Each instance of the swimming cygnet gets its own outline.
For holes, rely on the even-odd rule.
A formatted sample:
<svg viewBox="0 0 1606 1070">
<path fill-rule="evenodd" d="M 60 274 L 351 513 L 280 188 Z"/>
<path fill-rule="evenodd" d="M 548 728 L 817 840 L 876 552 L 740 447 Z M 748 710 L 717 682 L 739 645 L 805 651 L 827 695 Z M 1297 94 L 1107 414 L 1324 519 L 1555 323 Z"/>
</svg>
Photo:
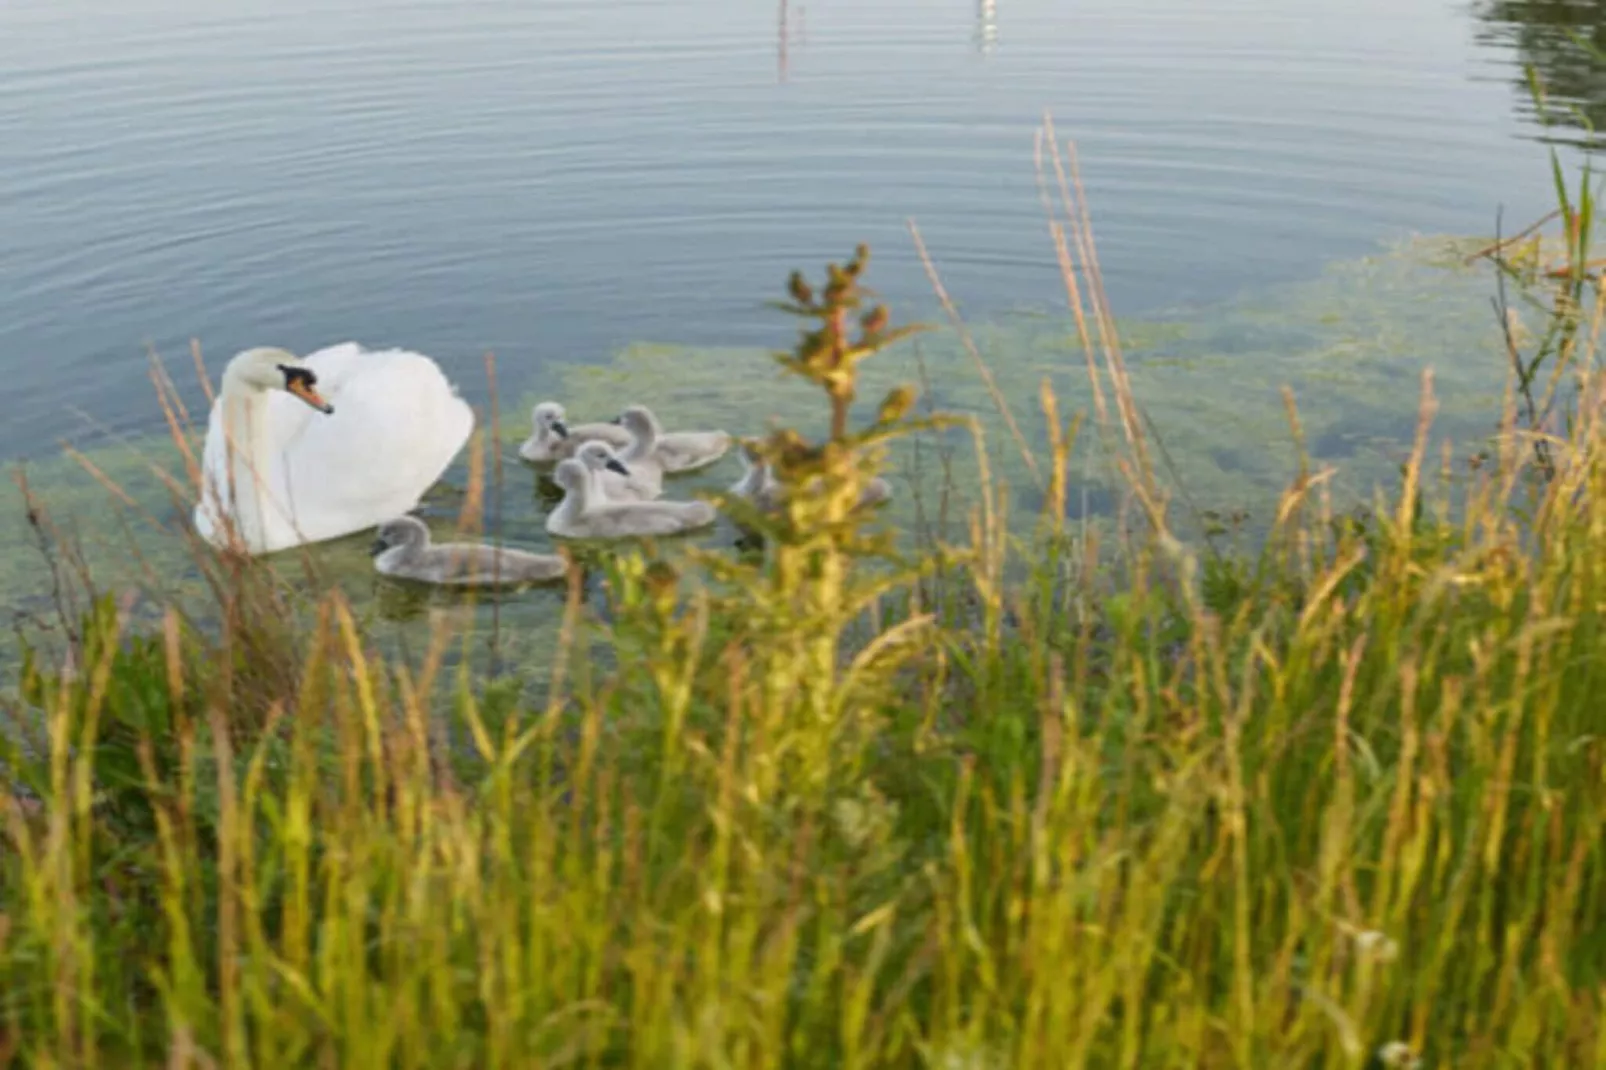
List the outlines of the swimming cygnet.
<svg viewBox="0 0 1606 1070">
<path fill-rule="evenodd" d="M 448 543 L 433 545 L 427 526 L 415 516 L 401 516 L 379 525 L 371 551 L 375 558 L 375 570 L 386 576 L 446 586 L 472 586 L 522 584 L 558 580 L 566 575 L 568 566 L 564 557 L 471 543 Z"/>
<path fill-rule="evenodd" d="M 610 446 L 600 441 L 592 441 L 583 444 L 575 451 L 574 458 L 580 461 L 591 475 L 594 485 L 603 501 L 646 501 L 658 498 L 662 492 L 662 479 L 654 483 L 637 479 L 631 469 L 624 465 Z"/>
<path fill-rule="evenodd" d="M 531 411 L 532 433 L 519 448 L 520 456 L 533 463 L 552 463 L 573 456 L 578 447 L 588 441 L 602 441 L 618 449 L 625 449 L 631 442 L 630 432 L 615 422 L 590 423 L 575 425 L 568 425 L 564 407 L 554 400 L 537 404 Z"/>
<path fill-rule="evenodd" d="M 623 411 L 616 421 L 631 435 L 630 445 L 618 453 L 618 458 L 628 471 L 633 482 L 637 487 L 651 492 L 654 497 L 661 493 L 665 467 L 656 450 L 662 435 L 660 425 L 645 407 L 632 405 Z"/>
<path fill-rule="evenodd" d="M 729 489 L 732 494 L 745 499 L 764 511 L 776 509 L 781 503 L 780 487 L 769 465 L 760 459 L 750 443 L 743 441 L 737 454 L 743 465 L 743 473 Z"/>
<path fill-rule="evenodd" d="M 771 511 L 780 507 L 784 499 L 784 488 L 775 477 L 771 466 L 760 458 L 750 443 L 745 441 L 740 444 L 739 455 L 744 467 L 743 475 L 729 488 L 732 494 L 746 499 L 762 510 Z M 872 478 L 862 491 L 857 508 L 865 508 L 882 503 L 891 497 L 891 488 L 886 480 L 878 476 Z"/>
<path fill-rule="evenodd" d="M 596 477 L 579 458 L 571 458 L 558 463 L 553 479 L 565 493 L 562 501 L 548 516 L 546 527 L 549 533 L 559 537 L 582 539 L 672 535 L 711 525 L 717 517 L 714 507 L 707 501 L 609 501 L 601 496 Z"/>
<path fill-rule="evenodd" d="M 687 431 L 665 432 L 654 414 L 644 405 L 634 404 L 627 407 L 616 421 L 632 435 L 631 445 L 621 453 L 621 460 L 634 471 L 634 457 L 649 458 L 664 472 L 674 474 L 693 471 L 708 466 L 721 458 L 729 449 L 733 437 L 725 431 Z"/>
</svg>

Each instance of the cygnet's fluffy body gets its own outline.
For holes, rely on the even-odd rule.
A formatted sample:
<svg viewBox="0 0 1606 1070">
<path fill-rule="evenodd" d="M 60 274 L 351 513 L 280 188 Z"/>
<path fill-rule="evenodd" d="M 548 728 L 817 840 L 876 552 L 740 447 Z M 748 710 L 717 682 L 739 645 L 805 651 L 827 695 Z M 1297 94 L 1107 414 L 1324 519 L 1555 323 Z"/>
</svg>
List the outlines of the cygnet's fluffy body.
<svg viewBox="0 0 1606 1070">
<path fill-rule="evenodd" d="M 592 441 L 583 444 L 575 451 L 574 458 L 582 463 L 593 479 L 593 486 L 602 501 L 616 502 L 647 501 L 657 499 L 662 493 L 661 477 L 656 483 L 638 478 L 633 471 L 624 465 L 613 448 L 600 441 Z"/>
<path fill-rule="evenodd" d="M 518 585 L 558 580 L 566 575 L 568 567 L 564 557 L 480 544 L 462 543 L 432 544 L 429 531 L 422 521 L 412 516 L 401 516 L 378 526 L 372 549 L 376 570 L 385 576 L 453 587 Z"/>
<path fill-rule="evenodd" d="M 573 456 L 580 446 L 590 441 L 600 441 L 616 449 L 625 449 L 631 441 L 629 432 L 617 423 L 606 422 L 571 425 L 567 423 L 564 407 L 554 400 L 536 404 L 532 410 L 532 433 L 519 448 L 520 457 L 535 464 L 551 464 Z"/>
<path fill-rule="evenodd" d="M 580 459 L 572 458 L 560 462 L 554 471 L 553 479 L 564 492 L 563 500 L 548 516 L 546 526 L 549 533 L 562 538 L 593 539 L 675 535 L 710 525 L 717 519 L 714 507 L 705 501 L 610 501 L 603 497 L 596 474 Z"/>
<path fill-rule="evenodd" d="M 664 473 L 675 474 L 697 470 L 715 462 L 727 452 L 733 437 L 724 431 L 694 431 L 666 432 L 654 414 L 644 405 L 634 404 L 625 408 L 615 422 L 630 434 L 629 444 L 620 453 L 621 460 L 640 478 L 661 479 Z"/>
<path fill-rule="evenodd" d="M 744 467 L 743 475 L 730 487 L 730 492 L 751 502 L 761 510 L 772 511 L 779 508 L 784 501 L 785 489 L 777 480 L 770 465 L 759 457 L 745 441 L 738 453 Z M 861 493 L 857 508 L 867 508 L 887 501 L 891 496 L 890 484 L 882 477 L 873 477 Z"/>
<path fill-rule="evenodd" d="M 532 463 L 549 464 L 575 456 L 580 446 L 590 441 L 599 441 L 622 453 L 630 448 L 634 437 L 628 423 L 622 418 L 608 422 L 573 425 L 568 423 L 564 407 L 554 400 L 537 404 L 531 412 L 532 432 L 519 450 L 521 456 Z M 649 455 L 661 473 L 675 474 L 697 470 L 717 461 L 728 451 L 733 437 L 722 431 L 667 431 L 653 418 L 650 428 L 640 424 L 641 431 L 652 439 Z M 653 415 L 643 406 L 631 406 L 642 410 L 649 418 Z"/>
<path fill-rule="evenodd" d="M 675 474 L 694 471 L 715 463 L 729 450 L 734 437 L 724 431 L 665 431 L 648 408 L 642 405 L 632 405 L 628 411 L 635 410 L 644 415 L 651 424 L 651 432 L 656 438 L 654 454 L 666 473 Z"/>
</svg>

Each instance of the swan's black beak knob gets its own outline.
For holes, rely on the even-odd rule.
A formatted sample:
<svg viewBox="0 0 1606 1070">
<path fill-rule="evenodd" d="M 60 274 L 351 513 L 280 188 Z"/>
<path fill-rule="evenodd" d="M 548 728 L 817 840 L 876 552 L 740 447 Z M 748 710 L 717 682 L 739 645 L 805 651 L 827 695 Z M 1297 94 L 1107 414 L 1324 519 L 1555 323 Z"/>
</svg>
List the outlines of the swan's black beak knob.
<svg viewBox="0 0 1606 1070">
<path fill-rule="evenodd" d="M 376 538 L 371 545 L 370 550 L 370 556 L 376 556 L 388 548 L 388 544 L 383 538 Z"/>
<path fill-rule="evenodd" d="M 332 405 L 327 402 L 316 389 L 317 378 L 309 369 L 281 365 L 280 369 L 285 377 L 285 390 L 311 407 L 326 414 L 332 414 L 334 410 Z"/>
<path fill-rule="evenodd" d="M 625 466 L 616 458 L 611 458 L 606 462 L 605 467 L 609 470 L 628 477 L 630 474 L 629 469 Z"/>
<path fill-rule="evenodd" d="M 561 437 L 568 438 L 570 433 L 564 421 L 556 419 L 551 422 L 552 429 Z"/>
</svg>

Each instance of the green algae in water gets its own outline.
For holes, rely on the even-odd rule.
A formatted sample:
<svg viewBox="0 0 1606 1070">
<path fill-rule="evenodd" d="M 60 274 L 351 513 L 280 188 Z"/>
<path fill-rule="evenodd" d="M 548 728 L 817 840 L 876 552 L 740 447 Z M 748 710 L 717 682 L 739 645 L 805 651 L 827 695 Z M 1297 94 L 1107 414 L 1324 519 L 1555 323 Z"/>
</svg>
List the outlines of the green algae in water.
<svg viewBox="0 0 1606 1070">
<path fill-rule="evenodd" d="M 24 468 L 28 484 L 50 527 L 72 548 L 69 563 L 58 546 L 47 551 L 16 487 L 0 497 L 0 591 L 15 620 L 51 622 L 56 612 L 53 564 L 67 574 L 81 561 L 93 589 L 128 597 L 132 627 L 157 626 L 167 606 L 175 606 L 205 628 L 215 617 L 215 600 L 193 555 L 199 551 L 185 535 L 190 522 L 189 504 L 176 499 L 157 469 L 183 483 L 183 465 L 177 449 L 167 436 L 151 436 L 83 449 L 90 463 L 137 506 L 128 506 L 74 458 L 65 455 L 29 462 Z M 495 617 L 498 660 L 540 679 L 547 672 L 557 641 L 566 590 L 562 584 L 504 592 L 441 591 L 378 576 L 370 558 L 371 532 L 261 559 L 290 593 L 300 619 L 310 628 L 319 596 L 336 588 L 349 600 L 365 633 L 389 651 L 426 650 L 435 628 L 445 622 L 461 635 L 484 630 Z M 439 538 L 454 530 L 467 468 L 459 462 L 428 495 L 418 512 Z M 507 531 L 540 527 L 510 492 Z M 63 589 L 76 592 L 82 585 L 77 576 L 64 576 Z M 0 661 L 15 658 L 14 644 L 6 644 Z"/>
<path fill-rule="evenodd" d="M 1415 430 L 1423 368 L 1433 367 L 1439 409 L 1434 432 L 1470 448 L 1495 430 L 1506 377 L 1503 349 L 1488 310 L 1488 274 L 1460 266 L 1472 240 L 1417 238 L 1383 247 L 1376 255 L 1330 264 L 1315 278 L 1260 290 L 1221 304 L 1172 310 L 1153 319 L 1119 324 L 1135 395 L 1190 501 L 1204 508 L 1268 510 L 1295 471 L 1296 455 L 1280 391 L 1286 386 L 1295 393 L 1307 447 L 1314 461 L 1335 465 L 1340 499 L 1358 503 L 1395 478 Z M 824 426 L 824 405 L 801 383 L 782 380 L 765 350 L 643 344 L 628 348 L 610 368 L 561 368 L 551 388 L 580 420 L 610 416 L 627 400 L 654 399 L 669 426 L 720 426 L 756 434 L 774 420 L 818 433 Z M 1092 396 L 1076 328 L 1069 316 L 1031 310 L 970 326 L 971 335 L 1035 452 L 1048 445 L 1036 399 L 1044 378 L 1054 386 L 1064 413 L 1092 410 Z M 863 416 L 892 384 L 928 378 L 935 407 L 975 416 L 984 430 L 994 468 L 1014 489 L 1023 515 L 1040 503 L 1031 478 L 959 337 L 944 329 L 871 360 L 860 396 Z M 1084 483 L 1097 501 L 1111 501 L 1121 488 L 1103 464 L 1086 473 L 1075 461 L 1074 503 Z M 974 463 L 961 463 L 956 478 L 974 480 Z M 912 449 L 904 448 L 893 463 L 906 468 Z"/>
<path fill-rule="evenodd" d="M 1192 505 L 1267 514 L 1297 463 L 1279 390 L 1293 388 L 1312 458 L 1338 468 L 1337 490 L 1354 502 L 1395 479 L 1414 430 L 1422 369 L 1433 367 L 1440 409 L 1434 432 L 1470 448 L 1494 430 L 1506 377 L 1503 349 L 1488 309 L 1488 274 L 1459 266 L 1469 242 L 1413 238 L 1363 258 L 1329 264 L 1317 277 L 1119 325 L 1135 394 Z M 821 435 L 829 419 L 823 400 L 807 385 L 783 374 L 765 349 L 641 343 L 627 347 L 605 365 L 550 365 L 517 404 L 501 407 L 503 493 L 489 505 L 486 523 L 509 544 L 545 551 L 552 544 L 543 527 L 552 489 L 515 455 L 535 400 L 558 396 L 576 421 L 611 418 L 632 400 L 649 403 L 668 427 L 721 427 L 738 434 L 758 434 L 777 422 Z M 69 457 L 29 463 L 29 479 L 55 522 L 75 535 L 101 589 L 136 589 L 153 614 L 165 599 L 203 606 L 207 596 L 185 540 L 175 533 L 189 522 L 150 467 L 182 472 L 172 442 L 156 436 L 85 448 L 87 457 L 170 529 L 154 532 Z M 548 665 L 562 609 L 561 587 L 471 598 L 399 587 L 374 575 L 365 534 L 311 548 L 320 576 L 340 587 L 381 643 L 423 644 L 432 621 L 443 617 L 483 631 L 495 614 L 510 660 Z M 902 382 L 929 382 L 931 406 L 974 416 L 983 429 L 994 473 L 1010 484 L 1019 521 L 1030 522 L 1042 500 L 959 337 L 944 328 L 867 361 L 855 419 L 869 419 L 885 391 Z M 1047 449 L 1037 397 L 1044 378 L 1056 388 L 1064 415 L 1092 409 L 1085 359 L 1071 318 L 1048 310 L 1027 310 L 972 325 L 971 334 L 1035 452 Z M 17 492 L 0 499 L 0 594 L 13 609 L 39 613 L 49 606 L 50 575 Z M 933 513 L 944 477 L 929 438 L 897 447 L 890 463 L 895 495 L 884 521 L 909 529 L 916 521 L 915 488 Z M 1072 509 L 1086 496 L 1096 512 L 1108 512 L 1121 491 L 1085 429 L 1077 451 L 1095 450 L 1095 464 L 1073 460 Z M 468 474 L 459 462 L 419 510 L 440 537 L 451 532 Z M 967 434 L 948 431 L 940 441 L 954 449 L 954 509 L 973 502 L 977 467 Z M 741 470 L 733 454 L 708 469 L 667 483 L 672 498 L 729 487 Z M 277 555 L 272 566 L 310 598 L 316 591 L 297 554 Z M 724 519 L 697 544 L 734 547 L 737 534 Z M 785 320 L 777 316 L 777 346 L 793 341 Z"/>
</svg>

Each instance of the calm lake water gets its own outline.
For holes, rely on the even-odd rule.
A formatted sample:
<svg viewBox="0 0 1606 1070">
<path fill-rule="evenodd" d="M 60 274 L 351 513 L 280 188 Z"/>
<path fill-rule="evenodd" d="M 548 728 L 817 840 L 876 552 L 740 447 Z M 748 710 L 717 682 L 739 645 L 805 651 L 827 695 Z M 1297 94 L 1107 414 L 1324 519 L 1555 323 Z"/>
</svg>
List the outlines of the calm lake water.
<svg viewBox="0 0 1606 1070">
<path fill-rule="evenodd" d="M 1526 219 L 1545 208 L 1545 157 L 1514 81 L 1519 57 L 1546 59 L 1561 46 L 1545 19 L 1599 25 L 1596 5 L 1395 0 L 794 0 L 330 0 L 118 0 L 4 0 L 0 19 L 0 370 L 6 383 L 0 457 L 49 452 L 62 437 L 158 426 L 144 355 L 148 344 L 175 358 L 198 337 L 216 366 L 239 347 L 272 343 L 303 350 L 350 338 L 431 352 L 478 398 L 488 349 L 513 387 L 551 362 L 599 362 L 630 341 L 785 345 L 791 324 L 762 308 L 792 267 L 844 256 L 862 239 L 878 252 L 871 280 L 901 307 L 924 314 L 930 299 L 904 224 L 914 218 L 968 315 L 1050 304 L 1062 295 L 1034 186 L 1032 134 L 1045 109 L 1080 147 L 1111 293 L 1119 315 L 1218 298 L 1305 276 L 1401 232 L 1490 232 L 1497 204 Z M 1599 81 L 1563 56 L 1564 88 L 1590 97 Z"/>
</svg>

